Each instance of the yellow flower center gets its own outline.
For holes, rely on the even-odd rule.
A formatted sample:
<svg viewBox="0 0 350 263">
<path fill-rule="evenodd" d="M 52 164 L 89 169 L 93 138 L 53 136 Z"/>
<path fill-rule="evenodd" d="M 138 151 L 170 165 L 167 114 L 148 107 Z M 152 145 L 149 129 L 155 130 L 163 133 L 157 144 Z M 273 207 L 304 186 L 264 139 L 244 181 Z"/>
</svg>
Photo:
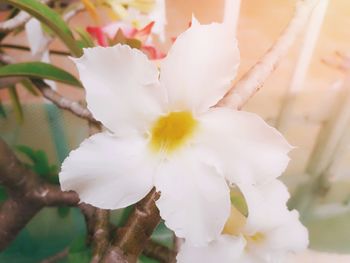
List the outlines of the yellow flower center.
<svg viewBox="0 0 350 263">
<path fill-rule="evenodd" d="M 264 241 L 265 237 L 263 233 L 259 232 L 258 232 L 253 235 L 252 236 L 244 235 L 247 241 L 253 243 L 260 243 Z"/>
<path fill-rule="evenodd" d="M 246 224 L 247 219 L 246 218 L 235 206 L 231 205 L 231 212 L 229 217 L 228 220 L 227 220 L 222 233 L 224 234 L 233 235 L 235 236 L 240 234 L 243 228 Z"/>
<path fill-rule="evenodd" d="M 232 188 L 230 193 L 231 197 L 231 212 L 222 232 L 222 234 L 237 236 L 242 234 L 246 240 L 247 244 L 246 249 L 248 249 L 250 245 L 262 243 L 265 239 L 265 235 L 261 232 L 257 232 L 253 234 L 247 235 L 249 234 L 244 233 L 244 228 L 247 222 L 248 208 L 246 203 L 242 194 L 238 188 Z"/>
<path fill-rule="evenodd" d="M 150 145 L 152 149 L 158 152 L 161 151 L 171 152 L 177 149 L 181 146 L 190 138 L 194 131 L 197 125 L 197 121 L 195 120 L 190 112 L 185 111 L 183 112 L 172 112 L 165 116 L 161 117 L 156 121 L 151 130 L 151 140 Z"/>
</svg>

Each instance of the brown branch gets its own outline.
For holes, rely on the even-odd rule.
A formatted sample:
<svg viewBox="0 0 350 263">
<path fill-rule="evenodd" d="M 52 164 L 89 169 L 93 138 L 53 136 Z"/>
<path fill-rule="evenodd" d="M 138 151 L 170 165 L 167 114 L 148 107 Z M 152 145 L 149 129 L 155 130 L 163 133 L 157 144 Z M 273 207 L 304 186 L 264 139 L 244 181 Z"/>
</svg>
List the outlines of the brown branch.
<svg viewBox="0 0 350 263">
<path fill-rule="evenodd" d="M 290 47 L 295 41 L 296 38 L 302 30 L 310 15 L 313 9 L 319 0 L 298 0 L 296 10 L 293 17 L 290 21 L 287 27 L 272 47 L 264 55 L 229 91 L 218 104 L 218 106 L 235 108 L 236 109 L 241 109 L 244 105 L 262 86 L 266 80 L 277 67 L 279 63 L 286 55 Z"/>
<path fill-rule="evenodd" d="M 82 203 L 78 205 L 79 208 L 84 217 L 86 227 L 87 237 L 87 243 L 89 246 L 92 242 L 94 231 L 95 224 L 94 219 L 94 214 L 97 208 L 85 203 Z"/>
<path fill-rule="evenodd" d="M 5 201 L 2 205 L 0 209 L 0 251 L 4 250 L 8 245 L 17 235 L 20 231 L 30 220 L 42 207 L 41 205 L 35 202 L 29 198 L 25 196 L 17 196 L 19 197 L 9 199 Z"/>
<path fill-rule="evenodd" d="M 17 15 L 10 19 L 0 22 L 0 32 L 8 33 L 22 26 L 27 22 L 30 20 L 31 16 L 27 13 L 23 11 L 20 11 Z"/>
<path fill-rule="evenodd" d="M 52 89 L 52 88 L 43 81 L 41 80 L 34 80 L 32 79 L 33 84 L 35 85 L 44 97 L 53 103 L 58 107 L 62 109 L 66 110 L 81 118 L 88 120 L 95 123 L 99 123 L 98 121 L 94 119 L 90 111 L 85 107 L 84 107 L 77 102 L 72 100 L 68 99 Z"/>
<path fill-rule="evenodd" d="M 78 196 L 72 192 L 61 192 L 58 187 L 46 184 L 40 181 L 35 173 L 29 169 L 19 161 L 13 152 L 4 141 L 0 138 L 0 184 L 5 187 L 10 196 L 0 207 L 0 251 L 6 248 L 11 241 L 16 237 L 19 232 L 31 219 L 31 218 L 45 206 L 66 204 L 64 205 L 76 205 L 79 201 Z"/>
<path fill-rule="evenodd" d="M 105 256 L 101 262 L 105 263 L 116 262 L 120 262 L 135 263 L 141 253 L 154 230 L 160 221 L 160 217 L 158 209 L 155 203 L 159 196 L 154 187 L 151 192 L 143 199 L 138 203 L 136 205 L 125 226 L 117 229 L 114 239 L 111 246 L 108 249 Z"/>
<path fill-rule="evenodd" d="M 69 111 L 75 115 L 96 124 L 100 124 L 101 123 L 94 119 L 90 111 L 85 107 L 84 107 L 77 102 L 68 99 L 60 94 L 54 90 L 41 79 L 31 79 L 32 82 L 37 88 L 44 97 L 53 103 L 58 107 L 65 110 Z M 0 61 L 5 64 L 11 64 L 16 62 L 12 57 L 5 54 L 0 54 Z"/>
<path fill-rule="evenodd" d="M 34 198 L 44 206 L 59 206 L 63 205 L 70 206 L 74 206 L 78 205 L 79 201 L 79 197 L 78 196 L 75 192 L 71 191 L 67 192 L 62 192 L 60 188 L 57 186 L 49 184 L 42 183 L 36 187 L 32 194 Z"/>
<path fill-rule="evenodd" d="M 9 44 L 3 44 L 2 42 L 1 47 L 1 48 L 6 49 L 14 49 L 26 51 L 30 51 L 30 48 L 26 46 L 21 45 Z M 57 50 L 49 50 L 50 52 L 50 54 L 65 56 L 70 56 L 71 54 L 69 52 Z"/>
<path fill-rule="evenodd" d="M 86 219 L 94 256 L 93 262 L 99 262 L 109 243 L 110 229 L 114 229 L 115 238 L 106 255 L 102 262 L 121 262 L 134 263 L 143 250 L 146 255 L 157 259 L 163 262 L 169 262 L 168 259 L 173 259 L 176 253 L 169 249 L 153 242 L 148 240 L 160 219 L 159 212 L 155 204 L 156 199 L 159 198 L 159 194 L 154 189 L 142 200 L 136 205 L 125 226 L 118 229 L 110 226 L 109 221 L 109 211 L 98 209 L 87 204 L 78 204 L 79 199 L 76 193 L 72 192 L 64 192 L 60 191 L 59 187 L 44 183 L 39 180 L 35 173 L 30 170 L 21 163 L 4 141 L 0 139 L 0 183 L 5 186 L 11 197 L 3 203 L 0 208 L 0 251 L 6 248 L 10 242 L 14 239 L 22 228 L 30 221 L 33 216 L 45 206 L 67 205 L 74 206 L 78 205 Z"/>
<path fill-rule="evenodd" d="M 15 195 L 18 193 L 21 195 L 26 192 L 30 192 L 34 186 L 38 184 L 37 178 L 34 172 L 33 172 L 22 164 L 17 158 L 12 151 L 2 139 L 0 139 L 0 184 L 5 186 L 7 190 L 11 195 Z"/>
<path fill-rule="evenodd" d="M 87 204 L 80 204 L 79 207 L 84 216 L 86 224 L 87 230 L 87 243 L 92 246 L 92 258 L 91 263 L 99 263 L 109 245 L 110 237 L 110 229 L 112 227 L 109 221 L 109 214 L 110 214 L 108 210 L 99 209 Z"/>
<path fill-rule="evenodd" d="M 178 254 L 174 251 L 168 248 L 150 240 L 148 240 L 143 251 L 143 254 L 149 257 L 157 260 L 161 262 L 162 263 L 168 263 L 175 262 L 176 254 Z"/>
<path fill-rule="evenodd" d="M 99 263 L 107 249 L 109 245 L 110 235 L 109 228 L 110 224 L 109 219 L 109 214 L 110 214 L 109 210 L 97 209 L 96 209 L 94 214 L 95 218 L 95 223 L 92 240 L 92 253 L 93 257 L 92 258 L 91 263 Z"/>
</svg>

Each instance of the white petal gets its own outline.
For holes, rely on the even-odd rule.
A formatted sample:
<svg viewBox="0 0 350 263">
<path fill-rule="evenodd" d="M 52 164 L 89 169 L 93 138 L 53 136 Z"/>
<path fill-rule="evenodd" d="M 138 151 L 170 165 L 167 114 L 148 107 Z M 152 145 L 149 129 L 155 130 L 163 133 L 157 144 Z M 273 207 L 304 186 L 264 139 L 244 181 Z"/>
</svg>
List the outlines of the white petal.
<svg viewBox="0 0 350 263">
<path fill-rule="evenodd" d="M 28 41 L 31 51 L 32 55 L 34 56 L 38 55 L 38 52 L 42 50 L 43 46 L 44 45 L 45 45 L 48 40 L 48 37 L 46 37 L 43 31 L 41 24 L 41 22 L 34 18 L 32 18 L 25 24 L 25 28 Z"/>
<path fill-rule="evenodd" d="M 244 232 L 246 236 L 253 236 L 258 233 L 263 235 L 263 240 L 256 242 L 249 241 L 243 259 L 248 262 L 261 262 L 265 263 L 276 262 L 284 262 L 283 260 L 288 252 L 296 252 L 307 248 L 308 240 L 308 234 L 306 229 L 300 222 L 296 211 L 290 212 L 287 208 L 286 203 L 288 199 L 289 195 L 285 186 L 277 180 L 273 180 L 266 184 L 256 187 L 248 185 L 240 185 L 240 188 L 246 199 L 248 207 L 249 213 Z"/>
<path fill-rule="evenodd" d="M 142 52 L 125 45 L 117 45 L 113 47 L 99 47 L 84 49 L 84 54 L 81 58 L 74 60 L 78 68 L 81 80 L 86 90 L 86 98 L 89 110 L 91 111 L 95 118 L 102 122 L 107 128 L 118 134 L 129 134 L 136 131 L 143 132 L 148 129 L 150 124 L 162 111 L 165 95 L 159 85 L 158 77 L 159 73 L 155 65 L 151 63 Z"/>
<path fill-rule="evenodd" d="M 177 256 L 177 263 L 231 263 L 238 262 L 237 260 L 241 255 L 244 249 L 245 243 L 244 238 L 240 237 L 236 237 L 225 235 L 221 235 L 218 239 L 203 247 L 196 247 L 192 246 L 186 242 L 182 245 L 179 252 Z"/>
<path fill-rule="evenodd" d="M 238 185 L 245 198 L 248 208 L 248 216 L 246 228 L 248 232 L 252 232 L 253 233 L 262 229 L 270 228 L 280 224 L 282 222 L 289 216 L 289 212 L 287 206 L 287 202 L 290 196 L 288 190 L 284 184 L 278 180 L 272 180 L 267 183 L 255 186 L 248 184 L 240 184 Z"/>
<path fill-rule="evenodd" d="M 266 246 L 272 251 L 299 252 L 306 249 L 309 242 L 307 229 L 302 225 L 299 219 L 299 215 L 297 210 L 291 211 L 286 219 L 279 227 L 277 227 L 270 231 L 269 235 L 267 235 Z"/>
<path fill-rule="evenodd" d="M 238 184 L 243 183 L 251 184 L 262 183 L 277 177 L 284 171 L 289 161 L 288 153 L 291 149 L 291 147 L 281 134 L 277 130 L 270 126 L 256 114 L 224 108 L 214 108 L 200 117 L 199 118 L 201 128 L 196 139 L 198 144 L 205 145 L 215 151 L 222 161 L 225 168 L 225 175 L 230 182 Z"/>
<path fill-rule="evenodd" d="M 264 238 L 263 242 L 255 244 L 248 245 L 248 247 L 245 251 L 243 258 L 248 262 L 275 263 L 281 263 L 285 262 L 286 256 L 290 253 L 300 252 L 306 249 L 308 245 L 308 235 L 307 230 L 300 222 L 298 218 L 298 213 L 295 211 L 291 211 L 287 216 L 284 221 L 270 229 L 269 231 L 265 230 L 264 234 Z"/>
<path fill-rule="evenodd" d="M 228 90 L 235 76 L 239 62 L 239 53 L 235 36 L 232 32 L 226 25 L 214 23 L 209 25 L 200 25 L 194 22 L 191 27 L 179 36 L 170 50 L 167 56 L 163 61 L 161 65 L 161 74 L 160 79 L 161 85 L 167 89 L 170 106 L 170 110 L 192 110 L 196 112 L 201 112 L 216 104 Z"/>
<path fill-rule="evenodd" d="M 125 207 L 138 201 L 144 197 L 151 189 L 153 185 L 153 176 L 155 172 L 155 161 L 147 158 L 146 142 L 140 138 L 131 138 L 123 140 L 117 138 L 107 133 L 101 133 L 93 136 L 83 142 L 78 149 L 71 152 L 64 162 L 59 177 L 62 190 L 66 191 L 73 190 L 77 192 L 82 202 L 88 203 L 100 208 L 109 209 L 115 209 Z"/>
<path fill-rule="evenodd" d="M 157 203 L 161 216 L 165 221 L 166 225 L 175 232 L 178 237 L 186 238 L 186 241 L 195 245 L 204 245 L 219 236 L 230 213 L 230 199 L 228 186 L 222 176 L 220 176 L 214 166 L 204 160 L 205 158 L 201 153 L 187 148 L 186 152 L 178 156 L 174 156 L 171 160 L 159 166 L 155 183 L 157 190 L 161 192 L 161 196 Z"/>
</svg>

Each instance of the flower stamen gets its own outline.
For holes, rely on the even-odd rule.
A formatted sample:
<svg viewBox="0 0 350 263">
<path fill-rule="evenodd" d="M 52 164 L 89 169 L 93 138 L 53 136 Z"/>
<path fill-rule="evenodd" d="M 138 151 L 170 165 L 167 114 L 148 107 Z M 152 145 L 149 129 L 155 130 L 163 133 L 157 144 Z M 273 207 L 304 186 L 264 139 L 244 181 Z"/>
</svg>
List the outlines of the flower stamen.
<svg viewBox="0 0 350 263">
<path fill-rule="evenodd" d="M 197 125 L 197 121 L 193 117 L 192 113 L 185 111 L 181 112 L 172 112 L 165 116 L 160 117 L 153 126 L 151 130 L 151 138 L 150 145 L 152 149 L 158 152 L 163 151 L 167 152 L 171 152 L 177 149 L 184 144 L 193 133 Z"/>
</svg>

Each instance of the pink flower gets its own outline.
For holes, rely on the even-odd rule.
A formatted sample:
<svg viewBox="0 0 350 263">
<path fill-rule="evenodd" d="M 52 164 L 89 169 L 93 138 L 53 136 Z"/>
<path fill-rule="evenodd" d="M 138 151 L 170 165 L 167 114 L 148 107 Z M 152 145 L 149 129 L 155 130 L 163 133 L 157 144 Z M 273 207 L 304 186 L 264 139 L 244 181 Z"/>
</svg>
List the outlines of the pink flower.
<svg viewBox="0 0 350 263">
<path fill-rule="evenodd" d="M 122 22 L 118 22 L 112 23 L 102 27 L 93 27 L 89 26 L 86 30 L 91 36 L 97 40 L 98 45 L 105 47 L 114 45 L 119 42 L 113 43 L 113 40 L 118 33 L 118 31 L 121 31 L 125 39 L 126 43 L 131 40 L 137 40 L 141 42 L 140 50 L 144 52 L 150 59 L 160 59 L 165 57 L 165 54 L 161 52 L 153 45 L 148 42 L 153 27 L 155 23 L 152 21 L 141 29 L 137 29 L 127 24 Z"/>
</svg>

